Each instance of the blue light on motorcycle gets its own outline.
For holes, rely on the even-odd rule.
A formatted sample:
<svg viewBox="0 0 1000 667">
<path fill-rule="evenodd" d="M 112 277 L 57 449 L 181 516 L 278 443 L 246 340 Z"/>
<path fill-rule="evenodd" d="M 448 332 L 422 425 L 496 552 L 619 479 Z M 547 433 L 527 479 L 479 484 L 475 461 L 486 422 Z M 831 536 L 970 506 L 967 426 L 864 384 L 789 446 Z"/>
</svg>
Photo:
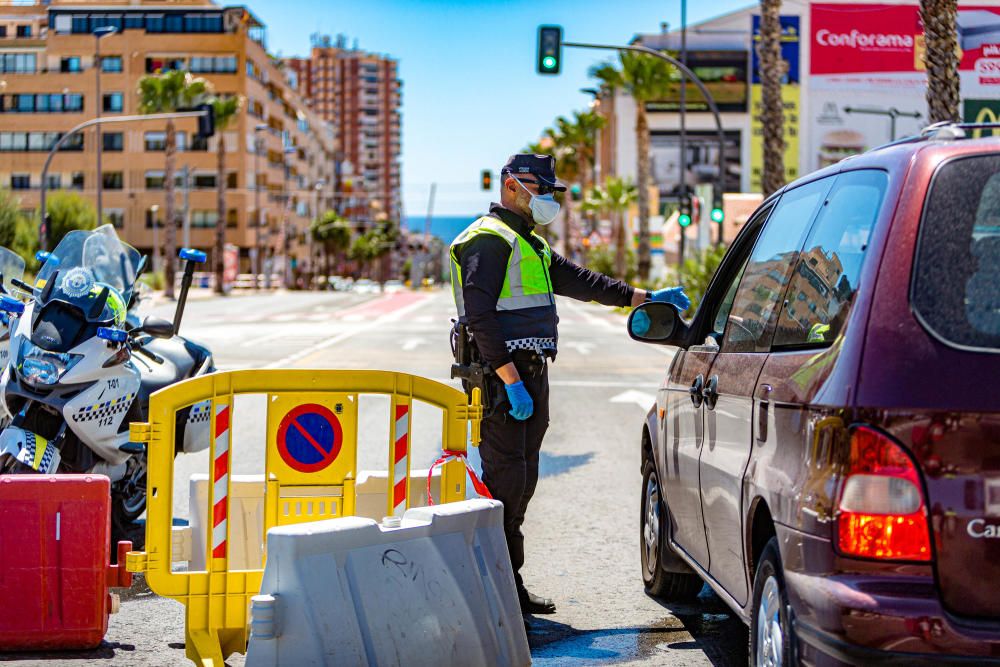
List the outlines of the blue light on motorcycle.
<svg viewBox="0 0 1000 667">
<path fill-rule="evenodd" d="M 120 329 L 108 327 L 99 327 L 97 330 L 97 335 L 99 338 L 113 342 L 125 342 L 128 337 L 128 333 L 125 331 Z"/>
<path fill-rule="evenodd" d="M 23 313 L 25 305 L 17 299 L 3 294 L 0 298 L 0 311 L 1 311 L 15 315 L 19 315 Z"/>
<path fill-rule="evenodd" d="M 50 260 L 52 256 L 50 252 L 40 250 L 35 253 L 35 257 L 36 261 L 42 264 Z"/>
<path fill-rule="evenodd" d="M 190 248 L 182 248 L 179 253 L 179 257 L 184 260 L 196 263 L 204 263 L 207 259 L 207 255 L 205 252 Z"/>
<path fill-rule="evenodd" d="M 59 376 L 59 369 L 53 361 L 45 358 L 27 357 L 22 361 L 20 369 L 22 376 L 32 384 L 52 385 L 58 382 Z"/>
</svg>

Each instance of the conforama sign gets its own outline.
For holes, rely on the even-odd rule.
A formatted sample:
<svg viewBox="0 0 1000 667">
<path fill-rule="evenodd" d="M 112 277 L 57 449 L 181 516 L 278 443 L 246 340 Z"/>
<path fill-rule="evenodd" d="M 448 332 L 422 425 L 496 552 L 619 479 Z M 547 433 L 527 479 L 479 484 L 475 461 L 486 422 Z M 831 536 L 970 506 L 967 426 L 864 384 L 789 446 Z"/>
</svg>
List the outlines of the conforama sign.
<svg viewBox="0 0 1000 667">
<path fill-rule="evenodd" d="M 849 4 L 812 4 L 811 9 L 811 45 L 810 74 L 817 75 L 876 73 L 906 73 L 923 72 L 923 30 L 917 5 Z M 962 52 L 960 71 L 981 73 L 979 83 L 989 85 L 997 78 L 994 58 L 1000 53 L 1000 7 L 979 7 L 960 5 L 958 13 L 959 46 Z"/>
</svg>

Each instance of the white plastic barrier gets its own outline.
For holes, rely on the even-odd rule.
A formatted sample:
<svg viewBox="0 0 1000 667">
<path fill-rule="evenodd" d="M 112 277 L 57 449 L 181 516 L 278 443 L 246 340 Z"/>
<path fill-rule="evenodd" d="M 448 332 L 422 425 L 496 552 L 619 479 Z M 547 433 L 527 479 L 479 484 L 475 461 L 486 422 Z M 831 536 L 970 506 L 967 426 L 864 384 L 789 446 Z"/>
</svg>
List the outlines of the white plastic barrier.
<svg viewBox="0 0 1000 667">
<path fill-rule="evenodd" d="M 234 570 L 260 569 L 263 565 L 265 484 L 263 475 L 232 475 L 230 491 L 230 567 Z M 198 473 L 191 476 L 189 491 L 190 527 L 175 527 L 173 534 L 173 562 L 189 561 L 189 569 L 195 571 L 205 570 L 206 544 L 207 529 L 201 523 L 209 515 L 206 505 L 208 501 L 208 474 Z M 357 516 L 380 520 L 387 514 L 388 473 L 384 471 L 360 471 L 355 486 Z M 410 507 L 425 507 L 427 498 L 426 485 L 427 470 L 413 469 L 410 474 Z M 432 493 L 435 498 L 440 498 L 440 468 L 435 468 L 432 478 Z"/>
<path fill-rule="evenodd" d="M 253 599 L 246 667 L 326 665 L 342 666 L 517 667 L 530 664 L 530 656 L 502 526 L 502 503 L 491 500 L 476 499 L 406 511 L 399 527 L 382 526 L 369 519 L 351 517 L 272 528 L 268 534 L 268 558 L 259 595 Z"/>
</svg>

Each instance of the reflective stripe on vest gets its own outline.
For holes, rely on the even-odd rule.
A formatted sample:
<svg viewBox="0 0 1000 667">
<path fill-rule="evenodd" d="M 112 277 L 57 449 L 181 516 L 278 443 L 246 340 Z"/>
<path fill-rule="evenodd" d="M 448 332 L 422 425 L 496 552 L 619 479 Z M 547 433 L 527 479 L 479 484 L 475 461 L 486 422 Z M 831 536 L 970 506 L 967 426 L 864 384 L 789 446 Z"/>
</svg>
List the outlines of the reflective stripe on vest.
<svg viewBox="0 0 1000 667">
<path fill-rule="evenodd" d="M 456 250 L 472 239 L 482 234 L 491 234 L 504 239 L 511 249 L 504 281 L 497 303 L 497 311 L 507 311 L 550 306 L 555 304 L 548 270 L 551 262 L 551 250 L 545 239 L 532 232 L 532 236 L 542 243 L 542 257 L 538 254 L 529 242 L 500 220 L 491 216 L 485 216 L 476 220 L 453 241 L 450 252 L 453 293 L 459 317 L 464 317 L 465 313 L 462 285 L 461 267 L 456 256 Z"/>
</svg>

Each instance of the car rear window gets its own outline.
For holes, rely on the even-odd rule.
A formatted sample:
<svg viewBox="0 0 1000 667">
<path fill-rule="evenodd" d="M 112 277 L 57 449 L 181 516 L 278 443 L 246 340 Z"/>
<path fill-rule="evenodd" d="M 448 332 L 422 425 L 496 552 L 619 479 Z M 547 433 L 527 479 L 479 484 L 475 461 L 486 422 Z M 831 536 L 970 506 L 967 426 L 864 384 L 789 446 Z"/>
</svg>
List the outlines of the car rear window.
<svg viewBox="0 0 1000 667">
<path fill-rule="evenodd" d="M 961 348 L 1000 351 L 1000 155 L 980 155 L 950 160 L 939 168 L 933 180 L 923 213 L 912 280 L 911 303 L 920 320 L 931 333 L 947 344 Z"/>
</svg>

